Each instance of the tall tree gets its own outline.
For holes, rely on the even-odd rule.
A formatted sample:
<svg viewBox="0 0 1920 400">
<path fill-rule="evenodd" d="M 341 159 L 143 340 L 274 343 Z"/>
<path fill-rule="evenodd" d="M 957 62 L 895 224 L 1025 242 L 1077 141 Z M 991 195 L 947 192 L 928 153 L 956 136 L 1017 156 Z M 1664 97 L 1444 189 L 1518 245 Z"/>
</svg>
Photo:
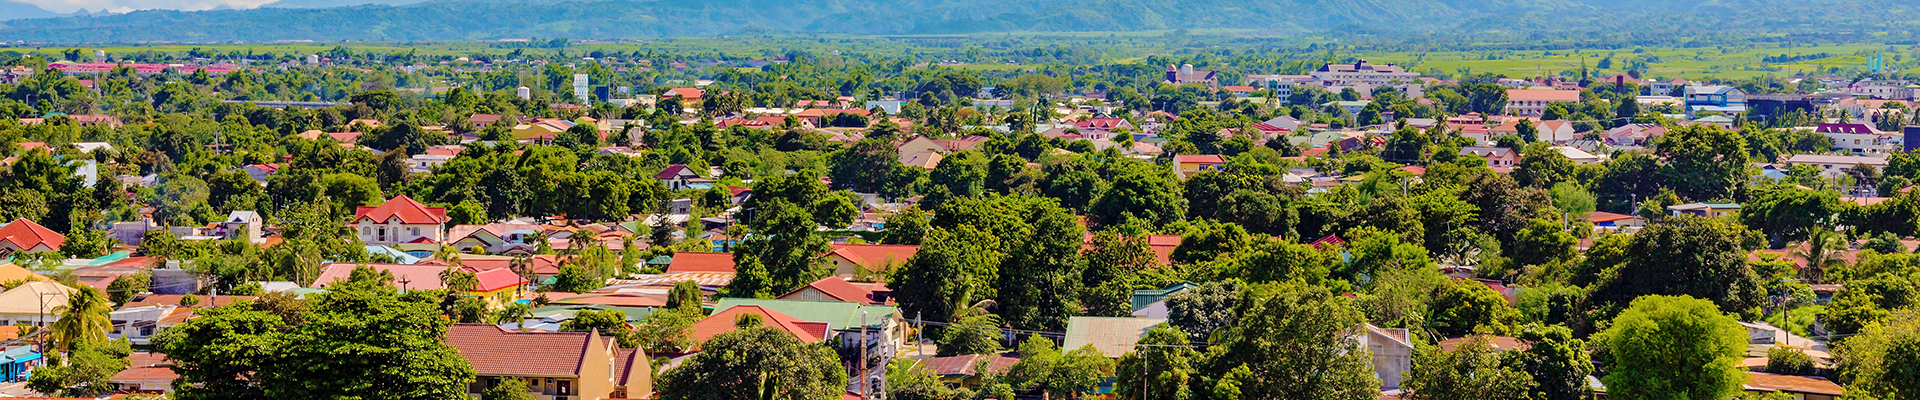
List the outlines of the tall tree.
<svg viewBox="0 0 1920 400">
<path fill-rule="evenodd" d="M 1521 365 L 1536 384 L 1534 391 L 1536 398 L 1542 400 L 1578 400 L 1588 398 L 1590 386 L 1587 380 L 1594 368 L 1586 342 L 1573 337 L 1571 329 L 1560 325 L 1544 326 L 1535 324 L 1524 327 L 1516 337 L 1530 346 L 1518 356 Z"/>
<path fill-rule="evenodd" d="M 1609 350 L 1612 361 L 1603 380 L 1611 397 L 1713 399 L 1727 398 L 1739 392 L 1745 376 L 1737 363 L 1744 355 L 1747 344 L 1745 331 L 1734 317 L 1724 313 L 1712 302 L 1687 296 L 1649 295 L 1634 300 L 1629 308 L 1614 319 L 1611 326 L 1595 338 Z"/>
<path fill-rule="evenodd" d="M 661 398 L 699 400 L 726 400 L 749 399 L 784 400 L 820 399 L 843 395 L 846 390 L 848 378 L 836 352 L 824 345 L 803 343 L 789 333 L 771 327 L 755 326 L 720 334 L 702 345 L 702 350 L 679 367 L 668 370 L 661 375 L 658 388 Z"/>
<path fill-rule="evenodd" d="M 1857 336 L 1846 339 L 1834 353 L 1842 381 L 1849 382 L 1848 395 L 1862 394 L 1875 398 L 1901 399 L 1920 398 L 1920 311 L 1910 309 L 1900 311 L 1899 317 L 1886 319 L 1885 323 L 1869 325 Z"/>
<path fill-rule="evenodd" d="M 1361 400 L 1378 398 L 1380 382 L 1375 376 L 1368 353 L 1348 336 L 1366 320 L 1346 300 L 1321 287 L 1282 285 L 1241 305 L 1244 310 L 1231 328 L 1223 332 L 1209 371 L 1214 376 L 1226 376 L 1241 366 L 1260 372 L 1237 381 L 1234 386 L 1241 398 L 1260 399 L 1308 399 Z"/>
<path fill-rule="evenodd" d="M 1530 376 L 1506 362 L 1500 350 L 1492 347 L 1485 336 L 1473 336 L 1453 350 L 1444 350 L 1435 345 L 1416 350 L 1412 368 L 1401 385 L 1408 400 L 1529 400 L 1531 390 L 1536 384 Z"/>
<path fill-rule="evenodd" d="M 1590 290 L 1589 301 L 1606 312 L 1619 309 L 1645 295 L 1686 295 L 1709 300 L 1730 312 L 1745 312 L 1762 304 L 1765 300 L 1760 278 L 1746 262 L 1746 250 L 1742 245 L 1744 232 L 1738 225 L 1714 219 L 1689 216 L 1670 217 L 1633 234 L 1624 254 L 1624 262 L 1604 275 Z"/>
<path fill-rule="evenodd" d="M 888 287 L 911 287 L 917 289 L 896 294 L 895 298 L 903 310 L 925 320 L 940 321 L 951 321 L 957 310 L 979 300 L 994 297 L 995 284 L 1002 257 L 1000 239 L 969 226 L 962 226 L 951 230 L 936 228 L 929 230 L 926 242 L 909 261 L 907 266 L 888 278 Z"/>
<path fill-rule="evenodd" d="M 1120 357 L 1116 364 L 1116 380 L 1113 385 L 1115 397 L 1122 399 L 1146 399 L 1185 400 L 1198 398 L 1193 389 L 1193 385 L 1201 380 L 1197 364 L 1198 354 L 1190 346 L 1187 334 L 1172 326 L 1163 324 L 1151 328 L 1139 342 L 1142 346 Z"/>
<path fill-rule="evenodd" d="M 1665 162 L 1660 169 L 1660 175 L 1665 183 L 1682 197 L 1696 201 L 1729 198 L 1742 188 L 1749 178 L 1746 139 L 1736 132 L 1708 124 L 1694 124 L 1676 128 L 1654 140 L 1651 147 Z"/>
<path fill-rule="evenodd" d="M 55 307 L 52 312 L 59 315 L 59 319 L 52 323 L 50 330 L 56 348 L 64 351 L 79 347 L 91 347 L 104 345 L 107 340 L 106 333 L 114 326 L 108 315 L 112 310 L 112 305 L 108 298 L 98 290 L 86 285 L 70 291 L 66 304 Z"/>
</svg>

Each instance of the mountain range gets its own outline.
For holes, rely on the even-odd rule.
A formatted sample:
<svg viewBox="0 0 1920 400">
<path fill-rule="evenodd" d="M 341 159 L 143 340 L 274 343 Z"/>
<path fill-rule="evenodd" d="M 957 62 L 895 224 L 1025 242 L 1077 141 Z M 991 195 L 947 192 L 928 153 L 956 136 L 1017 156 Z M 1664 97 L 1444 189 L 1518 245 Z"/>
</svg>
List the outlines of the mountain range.
<svg viewBox="0 0 1920 400">
<path fill-rule="evenodd" d="M 1920 10 L 1920 0 L 1696 0 L 1085 0 L 430 0 L 281 0 L 256 9 L 192 11 L 151 10 L 103 16 L 61 17 L 34 7 L 18 14 L 54 17 L 0 21 L 0 40 L 60 43 L 91 42 L 180 41 L 362 40 L 367 41 L 467 40 L 538 37 L 621 38 L 728 35 L 745 33 L 948 34 L 1021 31 L 1081 32 L 1221 28 L 1287 33 L 1358 29 L 1454 34 L 1488 30 L 1573 31 L 1598 28 L 1661 31 L 1686 30 L 1709 34 L 1729 30 L 1764 32 L 1797 29 L 1858 29 L 1909 25 L 1904 16 Z"/>
</svg>

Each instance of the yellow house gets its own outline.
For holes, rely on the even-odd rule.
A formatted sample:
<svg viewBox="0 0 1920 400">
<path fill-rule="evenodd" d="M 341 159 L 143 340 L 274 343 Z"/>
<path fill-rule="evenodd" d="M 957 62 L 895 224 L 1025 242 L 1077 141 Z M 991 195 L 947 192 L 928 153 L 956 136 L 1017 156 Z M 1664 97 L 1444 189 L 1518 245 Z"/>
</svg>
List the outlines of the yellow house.
<svg viewBox="0 0 1920 400">
<path fill-rule="evenodd" d="M 1222 156 L 1218 155 L 1179 155 L 1175 157 L 1175 163 L 1176 173 L 1183 179 L 1199 172 L 1208 170 L 1219 171 L 1224 170 L 1226 162 Z"/>
</svg>

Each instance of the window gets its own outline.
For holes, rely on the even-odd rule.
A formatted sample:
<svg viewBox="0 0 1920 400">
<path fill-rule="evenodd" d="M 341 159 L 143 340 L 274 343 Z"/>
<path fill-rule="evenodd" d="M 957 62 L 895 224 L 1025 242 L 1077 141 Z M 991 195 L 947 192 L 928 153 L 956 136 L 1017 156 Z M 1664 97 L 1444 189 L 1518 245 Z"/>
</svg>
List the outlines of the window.
<svg viewBox="0 0 1920 400">
<path fill-rule="evenodd" d="M 361 227 L 360 230 L 360 235 L 362 236 L 366 236 L 370 235 L 370 229 L 366 227 Z"/>
</svg>

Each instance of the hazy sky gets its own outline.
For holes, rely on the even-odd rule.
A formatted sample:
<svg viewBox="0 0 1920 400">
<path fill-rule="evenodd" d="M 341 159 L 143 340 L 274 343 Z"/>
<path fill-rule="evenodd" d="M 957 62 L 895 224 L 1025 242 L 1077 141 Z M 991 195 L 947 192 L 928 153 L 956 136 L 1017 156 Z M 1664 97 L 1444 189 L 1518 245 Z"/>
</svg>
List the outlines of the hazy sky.
<svg viewBox="0 0 1920 400">
<path fill-rule="evenodd" d="M 107 10 L 118 12 L 152 9 L 200 10 L 212 9 L 224 4 L 230 7 L 243 9 L 255 8 L 277 0 L 14 0 L 36 5 L 47 10 L 60 13 L 70 13 L 82 8 L 92 12 Z"/>
</svg>

